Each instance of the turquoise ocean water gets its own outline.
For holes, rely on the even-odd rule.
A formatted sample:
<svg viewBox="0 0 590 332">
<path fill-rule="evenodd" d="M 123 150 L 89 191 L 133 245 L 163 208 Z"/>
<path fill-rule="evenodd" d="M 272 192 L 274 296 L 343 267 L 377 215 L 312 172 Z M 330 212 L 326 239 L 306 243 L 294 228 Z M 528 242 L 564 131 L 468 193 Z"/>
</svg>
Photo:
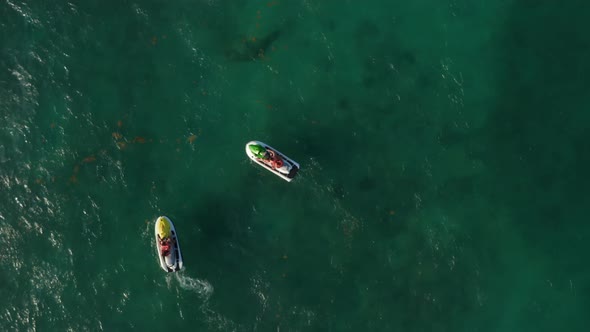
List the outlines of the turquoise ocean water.
<svg viewBox="0 0 590 332">
<path fill-rule="evenodd" d="M 590 3 L 586 1 L 467 1 L 463 0 L 369 1 L 272 0 L 84 1 L 0 0 L 0 331 L 12 331 L 392 331 L 587 331 L 590 300 L 588 193 L 590 98 Z M 246 160 L 244 144 L 253 138 L 269 143 L 300 163 L 303 168 L 295 181 L 288 183 Z M 167 215 L 176 223 L 186 268 L 177 274 L 165 274 L 158 265 L 153 238 L 153 223 L 158 215 Z"/>
</svg>

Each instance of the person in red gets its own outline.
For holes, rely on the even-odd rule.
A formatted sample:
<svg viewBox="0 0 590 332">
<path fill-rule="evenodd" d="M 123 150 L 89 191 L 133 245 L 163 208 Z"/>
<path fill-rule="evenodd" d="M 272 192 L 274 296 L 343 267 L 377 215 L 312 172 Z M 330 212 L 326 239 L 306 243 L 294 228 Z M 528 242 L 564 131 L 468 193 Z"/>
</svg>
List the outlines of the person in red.
<svg viewBox="0 0 590 332">
<path fill-rule="evenodd" d="M 170 253 L 170 251 L 172 243 L 171 239 L 167 237 L 168 238 L 160 239 L 160 245 L 161 255 L 164 257 L 168 256 Z"/>
<path fill-rule="evenodd" d="M 290 171 L 287 169 L 282 169 L 285 163 L 279 154 L 269 148 L 265 148 L 258 144 L 250 144 L 248 147 L 250 151 L 256 158 L 272 168 L 273 170 L 277 170 L 283 173 Z"/>
<path fill-rule="evenodd" d="M 283 161 L 279 155 L 273 151 L 269 149 L 268 149 L 266 154 L 264 158 L 267 163 L 273 168 L 281 168 L 283 165 Z"/>
</svg>

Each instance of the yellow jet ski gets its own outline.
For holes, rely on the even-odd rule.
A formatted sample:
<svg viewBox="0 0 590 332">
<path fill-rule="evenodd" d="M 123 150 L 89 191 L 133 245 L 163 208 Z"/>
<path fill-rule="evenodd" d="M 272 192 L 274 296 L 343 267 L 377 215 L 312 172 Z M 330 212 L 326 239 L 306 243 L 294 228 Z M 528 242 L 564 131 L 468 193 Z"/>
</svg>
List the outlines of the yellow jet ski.
<svg viewBox="0 0 590 332">
<path fill-rule="evenodd" d="M 161 216 L 157 218 L 155 225 L 155 236 L 157 252 L 162 269 L 167 272 L 176 272 L 183 268 L 183 261 L 176 230 L 171 220 L 165 216 Z"/>
</svg>

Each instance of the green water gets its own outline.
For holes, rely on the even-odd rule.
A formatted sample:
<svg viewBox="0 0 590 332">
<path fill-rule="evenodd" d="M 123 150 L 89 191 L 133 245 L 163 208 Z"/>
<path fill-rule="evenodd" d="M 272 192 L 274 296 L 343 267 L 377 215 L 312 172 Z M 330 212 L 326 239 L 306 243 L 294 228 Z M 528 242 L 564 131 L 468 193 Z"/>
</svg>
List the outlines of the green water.
<svg viewBox="0 0 590 332">
<path fill-rule="evenodd" d="M 585 331 L 590 324 L 590 272 L 587 255 L 590 231 L 584 206 L 590 206 L 587 171 L 590 163 L 590 81 L 589 2 L 580 0 L 557 4 L 552 1 L 318 1 L 37 1 L 1 0 L 0 11 L 0 331 L 120 331 L 125 330 L 286 331 Z M 159 268 L 153 238 L 153 224 L 159 215 L 168 215 L 177 226 L 186 269 L 168 276 Z M 288 183 L 248 161 L 243 146 L 252 139 L 265 141 L 302 164 L 297 180 Z"/>
</svg>

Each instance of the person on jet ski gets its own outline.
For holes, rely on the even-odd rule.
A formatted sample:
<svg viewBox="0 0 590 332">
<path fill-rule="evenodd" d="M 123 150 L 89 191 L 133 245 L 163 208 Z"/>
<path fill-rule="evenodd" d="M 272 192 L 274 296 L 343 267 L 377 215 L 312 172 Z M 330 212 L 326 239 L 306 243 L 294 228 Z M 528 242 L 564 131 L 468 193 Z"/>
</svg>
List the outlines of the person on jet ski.
<svg viewBox="0 0 590 332">
<path fill-rule="evenodd" d="M 267 151 L 263 159 L 273 168 L 279 168 L 283 166 L 283 161 L 281 157 L 275 152 L 271 150 L 267 150 Z"/>
<path fill-rule="evenodd" d="M 170 254 L 170 250 L 173 242 L 169 237 L 165 237 L 167 238 L 160 239 L 160 243 L 161 251 L 162 256 L 167 256 Z"/>
<path fill-rule="evenodd" d="M 275 152 L 269 149 L 265 149 L 265 148 L 259 145 L 254 144 L 249 146 L 250 150 L 256 157 L 260 159 L 264 162 L 269 165 L 274 169 L 282 167 L 284 163 L 281 157 Z"/>
</svg>

